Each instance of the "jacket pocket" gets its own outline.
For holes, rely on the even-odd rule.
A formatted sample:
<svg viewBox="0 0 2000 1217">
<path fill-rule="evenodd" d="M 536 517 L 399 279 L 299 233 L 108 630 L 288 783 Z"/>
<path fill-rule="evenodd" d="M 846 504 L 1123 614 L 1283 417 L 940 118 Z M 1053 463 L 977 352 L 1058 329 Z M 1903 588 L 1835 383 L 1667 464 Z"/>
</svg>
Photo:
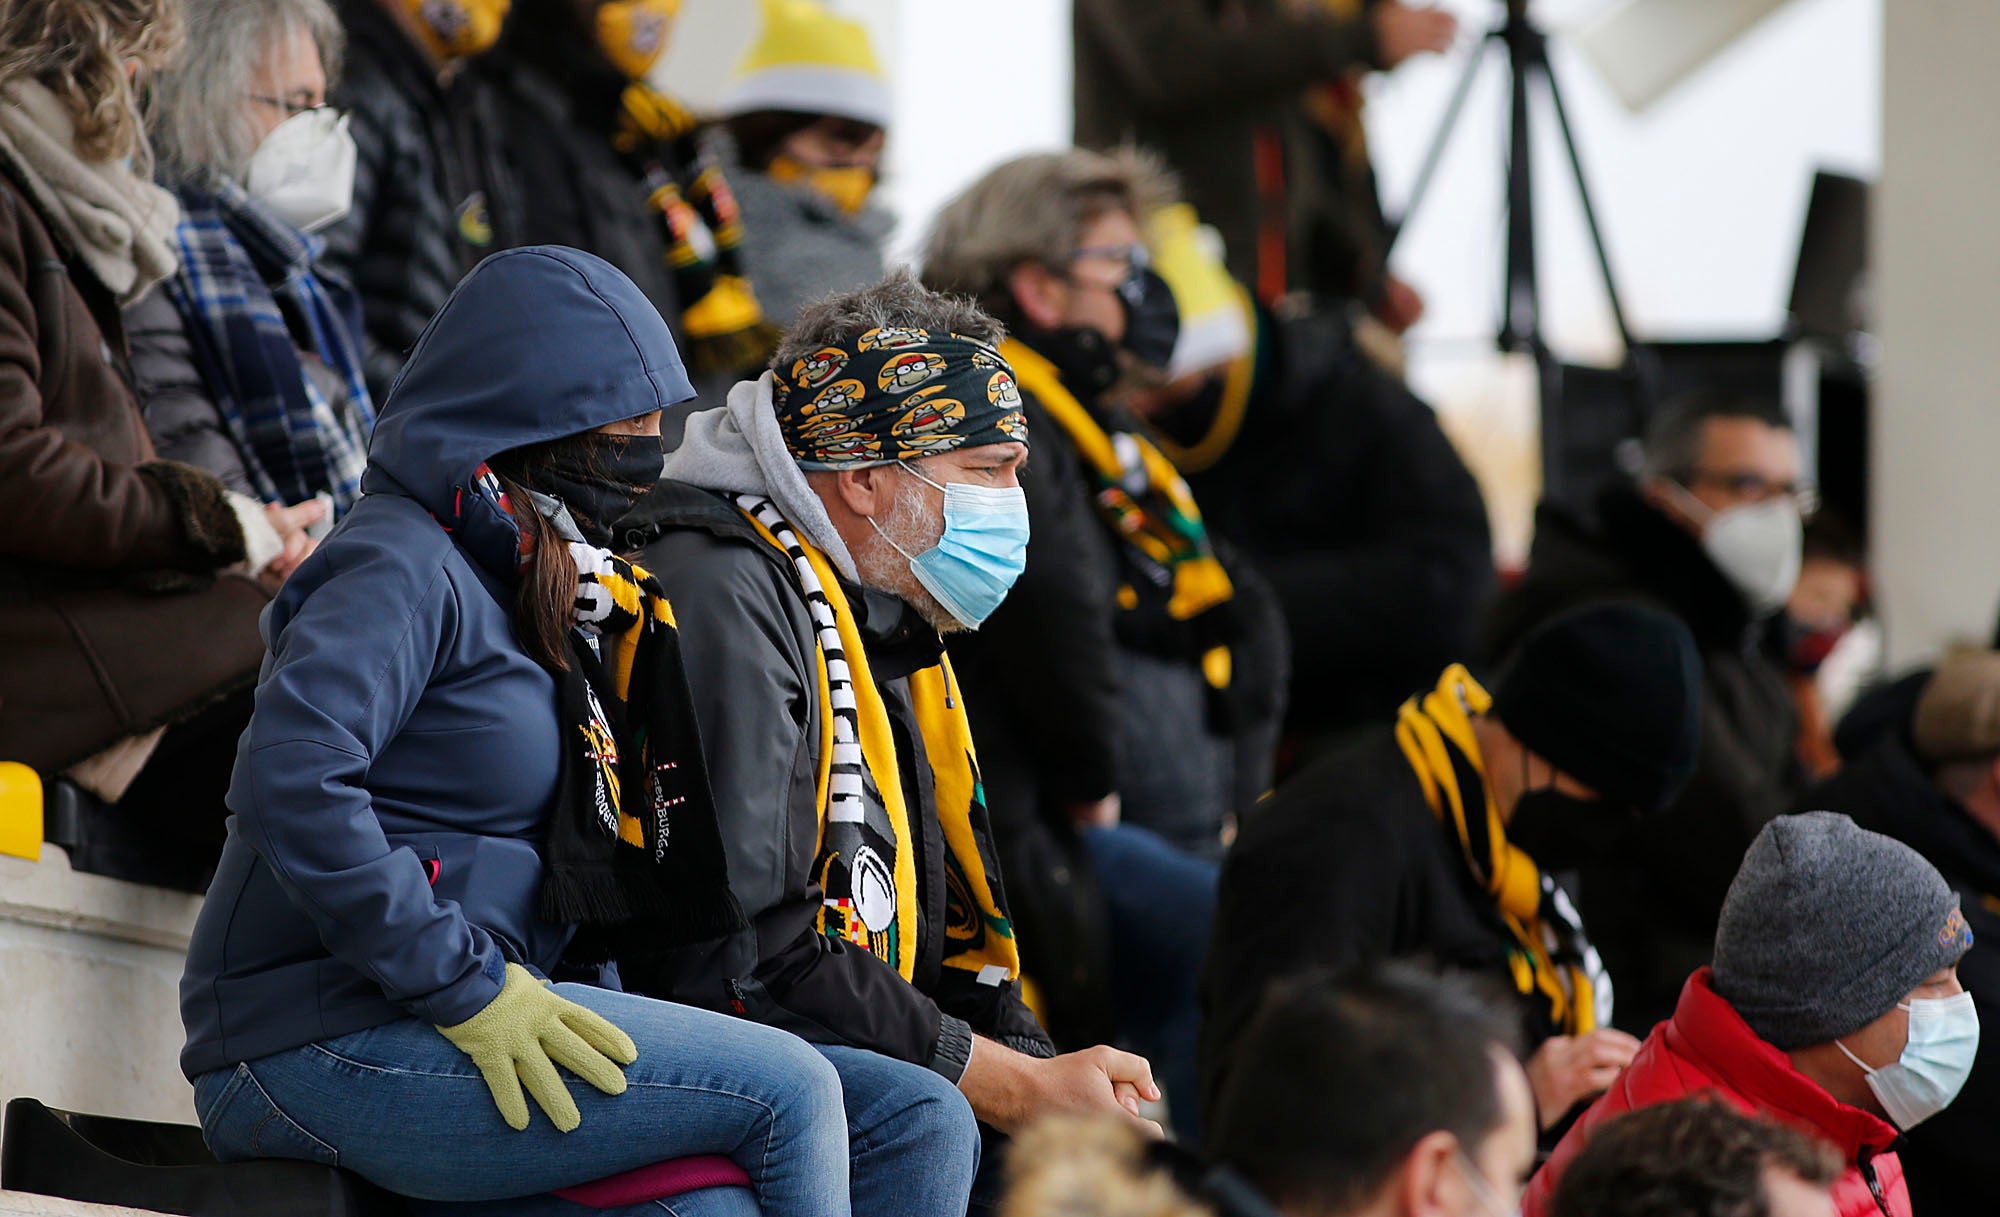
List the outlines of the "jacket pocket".
<svg viewBox="0 0 2000 1217">
<path fill-rule="evenodd" d="M 296 1123 L 274 1103 L 246 1064 L 238 1064 L 219 1087 L 212 1082 L 222 1071 L 205 1075 L 196 1086 L 196 1105 L 205 1140 L 218 1159 L 224 1163 L 252 1159 L 288 1159 L 338 1167 L 338 1152 Z"/>
</svg>

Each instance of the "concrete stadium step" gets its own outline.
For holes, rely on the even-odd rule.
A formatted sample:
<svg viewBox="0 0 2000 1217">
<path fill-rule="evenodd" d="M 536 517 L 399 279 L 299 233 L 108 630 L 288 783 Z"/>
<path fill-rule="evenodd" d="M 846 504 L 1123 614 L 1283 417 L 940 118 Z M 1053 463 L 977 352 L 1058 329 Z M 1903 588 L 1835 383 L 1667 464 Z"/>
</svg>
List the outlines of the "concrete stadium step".
<svg viewBox="0 0 2000 1217">
<path fill-rule="evenodd" d="M 9 1190 L 0 1190 L 0 1217 L 157 1217 L 151 1211 L 96 1204 Z"/>
</svg>

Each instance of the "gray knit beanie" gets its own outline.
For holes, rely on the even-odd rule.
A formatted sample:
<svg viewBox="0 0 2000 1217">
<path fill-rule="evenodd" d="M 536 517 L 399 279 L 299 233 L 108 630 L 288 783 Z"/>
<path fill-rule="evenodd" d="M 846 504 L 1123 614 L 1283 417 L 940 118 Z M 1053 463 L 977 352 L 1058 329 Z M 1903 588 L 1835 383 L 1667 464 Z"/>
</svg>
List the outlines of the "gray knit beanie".
<svg viewBox="0 0 2000 1217">
<path fill-rule="evenodd" d="M 1748 850 L 1723 905 L 1714 951 L 1713 987 L 1761 1038 L 1784 1052 L 1845 1037 L 1887 1013 L 1930 975 L 1957 962 L 1972 943 L 1956 894 L 1936 869 L 1913 849 L 1886 836 L 1861 829 L 1844 815 L 1824 811 L 1780 817 L 1766 826 Z"/>
</svg>

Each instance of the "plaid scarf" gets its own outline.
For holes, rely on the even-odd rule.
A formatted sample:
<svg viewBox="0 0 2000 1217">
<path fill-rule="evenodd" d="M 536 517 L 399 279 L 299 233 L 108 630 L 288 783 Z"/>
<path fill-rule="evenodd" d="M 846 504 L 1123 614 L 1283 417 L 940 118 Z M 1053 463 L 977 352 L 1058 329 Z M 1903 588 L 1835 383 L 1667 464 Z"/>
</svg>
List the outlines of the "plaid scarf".
<svg viewBox="0 0 2000 1217">
<path fill-rule="evenodd" d="M 315 271 L 323 243 L 286 225 L 256 203 L 236 183 L 222 179 L 211 191 L 186 185 L 178 189 L 183 215 L 174 235 L 180 269 L 162 285 L 184 322 L 199 368 L 260 499 L 295 504 L 326 490 L 341 513 L 358 499 L 375 412 L 361 372 L 357 302 L 345 285 Z M 329 401 L 302 365 L 301 349 L 323 361 L 346 388 L 345 411 Z"/>
<path fill-rule="evenodd" d="M 1580 918 L 1567 896 L 1524 852 L 1506 840 L 1504 823 L 1492 804 L 1471 716 L 1488 712 L 1492 699 L 1461 665 L 1447 669 L 1433 692 L 1412 698 L 1401 707 L 1394 734 L 1435 816 L 1453 835 L 1469 873 L 1494 900 L 1498 914 L 1516 940 L 1506 953 L 1518 993 L 1544 1002 L 1550 1022 L 1561 1034 L 1579 1035 L 1609 1024 L 1612 1007 L 1611 983 L 1597 952 L 1585 936 Z"/>
</svg>

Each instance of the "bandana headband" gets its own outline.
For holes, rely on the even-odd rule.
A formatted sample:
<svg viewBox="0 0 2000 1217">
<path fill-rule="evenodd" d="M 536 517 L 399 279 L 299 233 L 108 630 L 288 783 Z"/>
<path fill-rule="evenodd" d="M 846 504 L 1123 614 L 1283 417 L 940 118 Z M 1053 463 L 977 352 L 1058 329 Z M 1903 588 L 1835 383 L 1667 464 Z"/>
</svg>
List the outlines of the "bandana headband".
<svg viewBox="0 0 2000 1217">
<path fill-rule="evenodd" d="M 914 327 L 878 327 L 862 334 L 850 345 L 829 345 L 774 370 L 773 401 L 786 446 L 802 468 L 826 470 L 910 460 L 963 448 L 1009 442 L 1028 442 L 1019 389 L 1011 368 L 993 346 L 955 334 L 939 335 Z"/>
</svg>

